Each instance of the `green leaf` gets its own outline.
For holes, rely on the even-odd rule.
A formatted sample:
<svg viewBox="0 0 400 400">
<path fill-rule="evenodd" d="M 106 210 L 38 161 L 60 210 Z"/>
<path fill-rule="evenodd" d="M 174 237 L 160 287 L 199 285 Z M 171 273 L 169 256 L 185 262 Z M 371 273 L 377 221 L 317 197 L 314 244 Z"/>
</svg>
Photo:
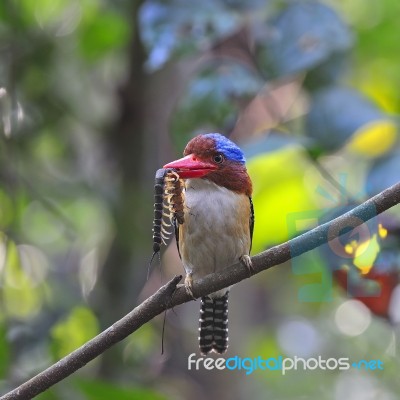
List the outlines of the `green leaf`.
<svg viewBox="0 0 400 400">
<path fill-rule="evenodd" d="M 35 396 L 35 400 L 59 400 L 60 398 L 60 397 L 54 389 L 49 389 L 42 393 L 40 393 L 36 398 Z"/>
<path fill-rule="evenodd" d="M 20 7 L 19 8 L 22 15 L 26 22 L 27 23 L 33 25 L 38 25 L 42 27 L 50 26 L 53 23 L 59 20 L 62 16 L 62 14 L 68 4 L 68 0 L 42 0 L 38 1 L 24 0 L 20 0 L 19 3 Z"/>
<path fill-rule="evenodd" d="M 98 334 L 99 328 L 97 319 L 91 310 L 86 307 L 80 306 L 73 309 L 68 317 L 54 326 L 51 331 L 51 336 L 53 340 L 53 352 L 56 358 L 61 358 L 73 351 Z"/>
<path fill-rule="evenodd" d="M 0 21 L 5 22 L 6 22 L 6 18 L 7 14 L 6 11 L 6 7 L 5 2 L 0 2 Z"/>
<path fill-rule="evenodd" d="M 37 313 L 42 303 L 43 298 L 41 288 L 35 285 L 29 275 L 23 270 L 20 259 L 18 249 L 14 242 L 8 240 L 7 249 L 7 253 L 5 265 L 5 271 L 3 295 L 4 303 L 7 315 L 16 318 L 21 318 L 23 319 Z"/>
<path fill-rule="evenodd" d="M 126 20 L 118 14 L 107 12 L 109 13 L 99 14 L 89 22 L 83 25 L 80 30 L 80 37 L 79 46 L 82 53 L 87 60 L 91 61 L 95 61 L 102 57 L 107 53 L 123 46 L 128 42 L 129 36 L 129 27 Z"/>
<path fill-rule="evenodd" d="M 0 324 L 0 375 L 0 379 L 4 379 L 6 375 L 8 368 L 10 360 L 10 351 L 9 344 L 7 340 L 7 332 L 5 326 L 2 324 Z"/>
</svg>

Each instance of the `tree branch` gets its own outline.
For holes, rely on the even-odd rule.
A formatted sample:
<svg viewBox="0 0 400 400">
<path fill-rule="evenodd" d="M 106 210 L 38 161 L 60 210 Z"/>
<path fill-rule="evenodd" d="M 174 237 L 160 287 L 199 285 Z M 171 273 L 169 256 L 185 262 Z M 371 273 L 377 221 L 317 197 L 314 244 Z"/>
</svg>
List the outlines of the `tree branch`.
<svg viewBox="0 0 400 400">
<path fill-rule="evenodd" d="M 176 276 L 128 314 L 94 338 L 47 369 L 12 391 L 2 396 L 0 400 L 30 399 L 67 377 L 101 354 L 113 345 L 121 341 L 146 323 L 165 310 L 192 300 L 182 286 L 176 287 L 182 277 Z M 397 183 L 343 215 L 329 222 L 319 226 L 289 241 L 269 249 L 252 257 L 253 266 L 255 274 L 287 261 L 311 250 L 334 239 L 382 213 L 400 202 L 400 183 Z M 241 264 L 236 264 L 216 273 L 208 275 L 194 283 L 194 293 L 196 297 L 201 297 L 239 282 L 249 277 L 249 273 L 246 267 Z"/>
</svg>

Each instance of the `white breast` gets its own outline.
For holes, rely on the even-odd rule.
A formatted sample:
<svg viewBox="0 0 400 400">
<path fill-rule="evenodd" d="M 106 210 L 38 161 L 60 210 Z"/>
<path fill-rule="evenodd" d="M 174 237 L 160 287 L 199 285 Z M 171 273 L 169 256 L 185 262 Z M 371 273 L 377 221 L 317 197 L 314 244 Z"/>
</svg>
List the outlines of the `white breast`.
<svg viewBox="0 0 400 400">
<path fill-rule="evenodd" d="M 250 245 L 250 230 L 249 226 L 250 216 L 250 205 L 248 197 L 243 194 L 238 194 L 204 179 L 191 179 L 186 181 L 185 201 L 186 207 L 184 224 L 180 229 L 179 245 L 184 266 L 187 273 L 192 273 L 194 280 L 238 262 L 241 255 L 249 255 Z"/>
</svg>

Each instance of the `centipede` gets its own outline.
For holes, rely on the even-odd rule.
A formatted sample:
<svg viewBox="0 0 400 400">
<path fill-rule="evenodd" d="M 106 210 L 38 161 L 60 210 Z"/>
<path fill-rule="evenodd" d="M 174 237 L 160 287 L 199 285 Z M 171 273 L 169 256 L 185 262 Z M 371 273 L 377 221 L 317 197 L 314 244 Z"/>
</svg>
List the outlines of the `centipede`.
<svg viewBox="0 0 400 400">
<path fill-rule="evenodd" d="M 160 259 L 160 254 L 161 246 L 166 244 L 172 232 L 172 227 L 175 223 L 184 224 L 184 212 L 185 210 L 183 189 L 184 185 L 175 169 L 158 169 L 155 176 L 154 197 L 154 209 L 153 232 L 153 253 L 149 265 L 150 266 L 155 256 L 158 254 Z"/>
<path fill-rule="evenodd" d="M 169 216 L 172 221 L 175 217 L 179 225 L 184 224 L 184 201 L 183 190 L 184 186 L 183 182 L 175 170 L 171 170 L 166 174 L 165 183 L 165 188 L 164 193 L 166 197 L 168 208 L 170 214 Z"/>
</svg>

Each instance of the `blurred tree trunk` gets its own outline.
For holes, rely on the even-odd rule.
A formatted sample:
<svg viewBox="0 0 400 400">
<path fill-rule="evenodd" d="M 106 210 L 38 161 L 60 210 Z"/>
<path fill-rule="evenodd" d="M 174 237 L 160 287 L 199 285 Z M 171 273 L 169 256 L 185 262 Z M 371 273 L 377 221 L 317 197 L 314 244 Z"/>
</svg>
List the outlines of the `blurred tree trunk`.
<svg viewBox="0 0 400 400">
<path fill-rule="evenodd" d="M 134 303 L 134 296 L 127 297 L 127 293 L 135 293 L 140 286 L 139 280 L 133 280 L 134 258 L 138 258 L 138 252 L 140 245 L 138 238 L 142 237 L 145 230 L 140 224 L 135 224 L 135 220 L 140 221 L 139 216 L 147 214 L 143 208 L 150 209 L 142 195 L 143 189 L 143 161 L 147 156 L 144 152 L 144 93 L 147 81 L 143 68 L 146 54 L 141 40 L 138 21 L 138 12 L 143 1 L 133 2 L 132 17 L 132 37 L 129 49 L 129 73 L 126 81 L 119 91 L 119 106 L 120 114 L 114 127 L 109 130 L 106 138 L 114 164 L 119 175 L 115 178 L 120 181 L 118 187 L 120 192 L 116 193 L 112 207 L 116 232 L 115 237 L 103 269 L 95 296 L 98 313 L 103 328 L 111 324 L 131 308 Z M 117 348 L 106 353 L 102 363 L 101 371 L 102 375 L 110 376 L 113 370 L 118 369 L 112 359 L 117 356 Z"/>
<path fill-rule="evenodd" d="M 112 206 L 116 235 L 104 266 L 94 297 L 100 320 L 103 328 L 110 325 L 136 305 L 138 295 L 146 282 L 147 266 L 152 250 L 152 220 L 154 176 L 157 169 L 175 156 L 169 137 L 169 119 L 191 73 L 207 58 L 201 55 L 178 63 L 172 63 L 152 74 L 147 74 L 143 67 L 147 56 L 141 40 L 138 21 L 138 12 L 142 1 L 135 3 L 132 15 L 132 38 L 129 53 L 129 73 L 127 80 L 119 90 L 120 108 L 120 115 L 115 125 L 108 133 L 107 139 L 113 160 L 120 175 L 115 179 L 120 179 L 119 191 L 116 195 Z M 112 360 L 118 357 L 113 348 L 104 355 L 101 371 L 104 376 L 118 375 L 116 365 Z"/>
</svg>

